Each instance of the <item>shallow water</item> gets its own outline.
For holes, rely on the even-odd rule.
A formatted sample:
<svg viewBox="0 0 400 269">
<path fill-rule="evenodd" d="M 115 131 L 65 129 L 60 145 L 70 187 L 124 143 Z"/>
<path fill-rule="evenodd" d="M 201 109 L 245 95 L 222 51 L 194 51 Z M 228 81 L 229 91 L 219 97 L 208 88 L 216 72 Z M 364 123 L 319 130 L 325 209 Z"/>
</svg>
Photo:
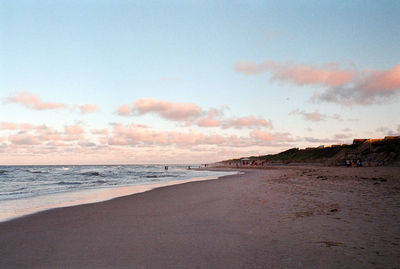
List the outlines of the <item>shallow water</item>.
<svg viewBox="0 0 400 269">
<path fill-rule="evenodd" d="M 191 180 L 198 180 L 214 178 L 233 173 L 231 172 L 222 172 L 187 170 L 188 166 L 177 165 L 169 166 L 167 171 L 162 165 L 132 165 L 126 166 L 109 165 L 105 166 L 6 166 L 0 167 L 0 221 L 2 221 L 48 209 L 59 207 L 102 201 L 117 197 L 149 190 L 155 187 L 182 183 Z"/>
</svg>

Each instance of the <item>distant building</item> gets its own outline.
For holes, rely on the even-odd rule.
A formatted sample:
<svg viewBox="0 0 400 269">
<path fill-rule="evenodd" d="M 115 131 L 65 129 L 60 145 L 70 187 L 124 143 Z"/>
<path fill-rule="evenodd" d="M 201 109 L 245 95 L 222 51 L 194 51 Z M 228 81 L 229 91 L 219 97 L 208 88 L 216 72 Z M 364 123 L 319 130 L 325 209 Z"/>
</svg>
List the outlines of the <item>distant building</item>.
<svg viewBox="0 0 400 269">
<path fill-rule="evenodd" d="M 359 144 L 363 143 L 369 139 L 365 139 L 363 138 L 361 139 L 353 139 L 353 144 Z"/>
<path fill-rule="evenodd" d="M 251 160 L 248 158 L 244 158 L 240 159 L 240 161 L 241 165 L 246 166 L 244 165 L 249 165 Z"/>
<path fill-rule="evenodd" d="M 391 140 L 400 139 L 400 136 L 385 136 L 384 139 L 387 140 Z"/>
</svg>

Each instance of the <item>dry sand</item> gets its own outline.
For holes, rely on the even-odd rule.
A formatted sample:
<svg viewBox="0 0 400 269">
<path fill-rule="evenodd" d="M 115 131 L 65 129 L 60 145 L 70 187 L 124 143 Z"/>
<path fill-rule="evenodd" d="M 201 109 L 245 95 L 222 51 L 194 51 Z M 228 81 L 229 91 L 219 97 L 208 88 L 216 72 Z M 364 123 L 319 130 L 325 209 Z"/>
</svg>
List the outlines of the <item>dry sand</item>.
<svg viewBox="0 0 400 269">
<path fill-rule="evenodd" d="M 343 168 L 313 167 L 282 167 L 262 170 L 245 170 L 244 174 L 224 177 L 216 180 L 189 183 L 161 188 L 146 192 L 99 203 L 51 210 L 0 224 L 0 268 L 400 268 L 400 168 Z"/>
</svg>

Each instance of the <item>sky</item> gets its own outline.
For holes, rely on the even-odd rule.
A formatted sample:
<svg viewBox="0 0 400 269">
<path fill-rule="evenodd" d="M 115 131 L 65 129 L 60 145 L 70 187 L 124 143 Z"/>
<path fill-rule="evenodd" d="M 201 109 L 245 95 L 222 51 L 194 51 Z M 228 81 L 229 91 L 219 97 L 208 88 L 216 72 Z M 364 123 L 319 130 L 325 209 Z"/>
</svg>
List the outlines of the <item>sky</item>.
<svg viewBox="0 0 400 269">
<path fill-rule="evenodd" d="M 193 164 L 208 163 L 227 159 L 276 153 L 294 147 L 302 148 L 353 142 L 352 138 L 378 138 L 390 135 L 400 135 L 400 1 L 312 1 L 215 1 L 176 0 L 168 1 L 36 0 L 0 1 L 0 165 L 47 164 Z"/>
</svg>

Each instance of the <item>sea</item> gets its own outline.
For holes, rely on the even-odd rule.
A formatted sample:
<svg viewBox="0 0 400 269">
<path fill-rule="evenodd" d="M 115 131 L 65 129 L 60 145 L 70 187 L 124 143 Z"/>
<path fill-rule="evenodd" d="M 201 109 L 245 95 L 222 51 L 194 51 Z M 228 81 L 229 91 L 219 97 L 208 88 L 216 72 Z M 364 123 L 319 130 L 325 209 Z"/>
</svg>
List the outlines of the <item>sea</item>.
<svg viewBox="0 0 400 269">
<path fill-rule="evenodd" d="M 153 165 L 88 165 L 68 166 L 0 166 L 0 222 L 49 209 L 104 201 L 118 197 L 146 191 L 159 187 L 194 181 L 214 179 L 221 176 L 233 174 L 236 172 L 209 171 L 190 169 L 198 165 Z"/>
</svg>

